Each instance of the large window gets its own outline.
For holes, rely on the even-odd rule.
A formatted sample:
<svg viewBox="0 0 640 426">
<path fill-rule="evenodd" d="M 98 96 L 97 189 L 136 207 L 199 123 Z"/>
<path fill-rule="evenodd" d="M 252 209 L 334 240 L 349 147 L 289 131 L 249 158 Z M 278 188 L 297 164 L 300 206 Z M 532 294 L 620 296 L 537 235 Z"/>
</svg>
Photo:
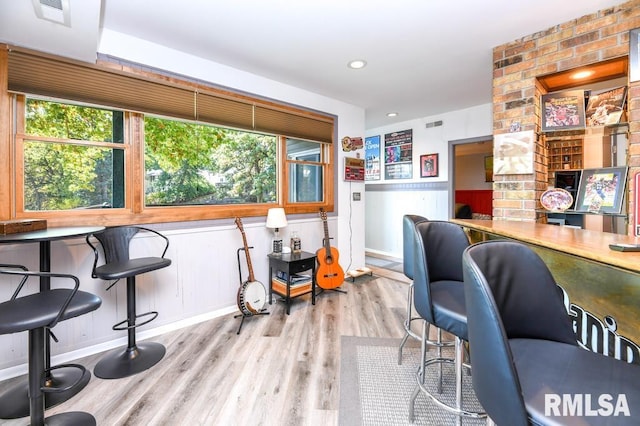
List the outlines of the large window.
<svg viewBox="0 0 640 426">
<path fill-rule="evenodd" d="M 26 100 L 25 125 L 25 135 L 22 140 L 23 164 L 23 207 L 25 211 L 63 210 L 102 207 L 124 207 L 124 184 L 123 161 L 124 121 L 122 112 L 68 104 L 32 98 Z"/>
<path fill-rule="evenodd" d="M 277 202 L 276 160 L 277 140 L 275 136 L 233 130 L 207 125 L 150 117 L 145 117 L 145 175 L 146 179 L 145 200 L 146 206 L 270 203 Z"/>
<path fill-rule="evenodd" d="M 317 143 L 306 141 L 286 138 L 287 161 L 289 169 L 289 182 L 288 203 L 322 202 L 324 193 L 323 174 L 326 168 L 326 144 Z"/>
<path fill-rule="evenodd" d="M 131 223 L 171 222 L 266 215 L 268 209 L 276 205 L 284 207 L 288 213 L 316 213 L 321 206 L 327 211 L 333 210 L 333 168 L 335 116 L 216 87 L 209 84 L 118 60 L 100 60 L 94 65 L 11 47 L 0 51 L 0 76 L 7 75 L 8 89 L 0 92 L 0 103 L 13 108 L 0 108 L 0 141 L 0 219 L 45 218 L 51 226 L 89 224 L 113 225 Z"/>
<path fill-rule="evenodd" d="M 179 208 L 234 205 L 235 215 L 239 206 L 282 205 L 294 212 L 315 211 L 327 200 L 325 180 L 330 173 L 331 144 L 233 129 L 207 124 L 77 104 L 65 101 L 17 95 L 15 105 L 24 111 L 23 132 L 17 131 L 17 157 L 23 166 L 18 174 L 18 210 L 25 214 L 58 212 L 54 219 L 89 210 L 109 208 L 141 213 L 162 222 L 167 208 Z M 137 156 L 131 146 L 137 143 L 142 146 L 141 166 L 135 167 Z M 139 169 L 144 174 L 144 179 L 127 179 L 127 174 Z M 135 193 L 141 193 L 142 202 L 136 207 Z M 179 214 L 181 220 L 188 220 L 189 212 Z M 224 217 L 229 215 L 225 210 L 212 217 Z M 279 152 L 284 152 L 283 163 L 278 162 Z M 154 208 L 163 208 L 162 213 L 154 213 Z"/>
</svg>

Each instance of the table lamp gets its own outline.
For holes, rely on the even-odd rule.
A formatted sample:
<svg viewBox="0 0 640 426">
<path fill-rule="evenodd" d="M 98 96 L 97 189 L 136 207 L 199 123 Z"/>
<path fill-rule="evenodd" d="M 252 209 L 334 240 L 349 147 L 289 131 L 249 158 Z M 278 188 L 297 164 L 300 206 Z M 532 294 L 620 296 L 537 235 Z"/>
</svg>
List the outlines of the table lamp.
<svg viewBox="0 0 640 426">
<path fill-rule="evenodd" d="M 284 208 L 269 208 L 266 223 L 266 228 L 274 229 L 275 236 L 273 240 L 273 254 L 282 254 L 283 243 L 281 238 L 279 238 L 279 228 L 287 227 L 287 221 L 285 213 Z"/>
</svg>

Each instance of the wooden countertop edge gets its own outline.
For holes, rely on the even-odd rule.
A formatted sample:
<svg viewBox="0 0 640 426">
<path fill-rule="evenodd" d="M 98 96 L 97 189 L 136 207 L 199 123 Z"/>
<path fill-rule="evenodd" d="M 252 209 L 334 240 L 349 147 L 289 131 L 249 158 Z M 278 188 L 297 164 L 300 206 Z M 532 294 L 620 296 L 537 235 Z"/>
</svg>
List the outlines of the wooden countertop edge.
<svg viewBox="0 0 640 426">
<path fill-rule="evenodd" d="M 624 235 L 616 234 L 524 221 L 507 221 L 451 219 L 452 222 L 471 229 L 502 236 L 546 248 L 566 253 L 638 273 L 640 273 L 640 252 L 617 252 L 610 249 L 608 244 L 617 243 L 640 244 L 640 238 Z"/>
</svg>

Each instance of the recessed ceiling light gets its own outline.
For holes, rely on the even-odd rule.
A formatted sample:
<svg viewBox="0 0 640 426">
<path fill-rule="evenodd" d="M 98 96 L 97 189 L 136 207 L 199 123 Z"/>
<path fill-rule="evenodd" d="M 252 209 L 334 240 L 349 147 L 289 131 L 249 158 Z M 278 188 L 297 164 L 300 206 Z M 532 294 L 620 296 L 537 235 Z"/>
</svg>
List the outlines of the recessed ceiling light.
<svg viewBox="0 0 640 426">
<path fill-rule="evenodd" d="M 571 76 L 572 79 L 583 79 L 591 76 L 596 72 L 592 70 L 583 70 L 585 71 L 580 71 L 573 74 Z"/>
<path fill-rule="evenodd" d="M 353 60 L 348 63 L 348 67 L 352 69 L 359 69 L 364 68 L 367 64 L 367 62 L 363 60 Z"/>
<path fill-rule="evenodd" d="M 394 117 L 398 116 L 398 113 L 396 112 L 389 112 L 388 114 L 387 112 L 387 117 Z"/>
</svg>

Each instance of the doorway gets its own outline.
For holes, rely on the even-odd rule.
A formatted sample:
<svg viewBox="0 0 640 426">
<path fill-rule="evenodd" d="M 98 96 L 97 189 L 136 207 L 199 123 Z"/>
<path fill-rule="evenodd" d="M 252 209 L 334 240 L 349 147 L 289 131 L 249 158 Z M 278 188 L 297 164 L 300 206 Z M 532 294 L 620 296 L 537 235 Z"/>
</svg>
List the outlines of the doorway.
<svg viewBox="0 0 640 426">
<path fill-rule="evenodd" d="M 493 184 L 493 135 L 449 141 L 449 174 L 448 178 L 451 210 L 449 215 L 453 218 L 477 218 L 490 219 L 492 214 Z"/>
</svg>

